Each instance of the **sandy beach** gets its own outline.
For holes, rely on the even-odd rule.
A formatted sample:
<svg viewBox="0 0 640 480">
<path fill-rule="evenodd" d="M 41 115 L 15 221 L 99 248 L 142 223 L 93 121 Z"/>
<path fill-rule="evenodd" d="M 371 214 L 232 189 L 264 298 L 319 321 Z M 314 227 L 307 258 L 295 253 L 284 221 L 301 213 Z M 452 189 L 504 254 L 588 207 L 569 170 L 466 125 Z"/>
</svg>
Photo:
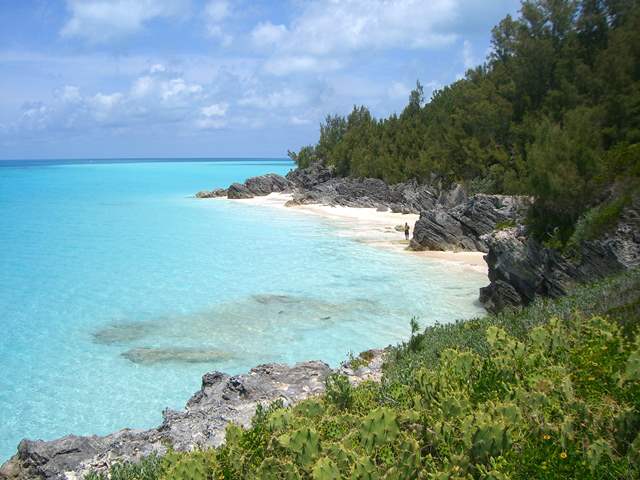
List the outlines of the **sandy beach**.
<svg viewBox="0 0 640 480">
<path fill-rule="evenodd" d="M 422 251 L 418 252 L 407 249 L 409 242 L 405 240 L 403 231 L 396 230 L 396 226 L 402 226 L 407 222 L 412 230 L 415 223 L 420 216 L 416 214 L 408 214 L 394 213 L 390 211 L 382 212 L 378 211 L 374 208 L 360 208 L 314 204 L 285 207 L 286 202 L 292 199 L 292 194 L 272 193 L 266 196 L 257 196 L 250 199 L 234 200 L 226 200 L 259 206 L 284 209 L 288 211 L 319 216 L 336 226 L 338 235 L 350 237 L 360 242 L 369 244 L 382 248 L 397 250 L 424 260 L 448 262 L 483 273 L 487 273 L 487 266 L 482 252 Z"/>
</svg>

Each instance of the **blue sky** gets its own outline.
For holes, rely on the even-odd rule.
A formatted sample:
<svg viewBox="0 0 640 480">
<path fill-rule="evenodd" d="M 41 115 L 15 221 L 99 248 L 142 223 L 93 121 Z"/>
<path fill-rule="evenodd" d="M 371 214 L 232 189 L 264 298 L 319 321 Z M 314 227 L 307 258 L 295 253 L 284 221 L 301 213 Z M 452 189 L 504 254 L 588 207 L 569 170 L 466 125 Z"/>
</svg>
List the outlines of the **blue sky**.
<svg viewBox="0 0 640 480">
<path fill-rule="evenodd" d="M 461 76 L 467 68 L 482 62 L 488 52 L 491 28 L 508 13 L 517 14 L 519 0 L 66 0 L 0 0 L 0 158 L 52 158 L 286 156 L 286 151 L 317 140 L 319 123 L 328 113 L 347 113 L 355 103 L 368 105 L 377 117 L 401 110 L 417 78 L 423 83 L 427 94 Z"/>
</svg>

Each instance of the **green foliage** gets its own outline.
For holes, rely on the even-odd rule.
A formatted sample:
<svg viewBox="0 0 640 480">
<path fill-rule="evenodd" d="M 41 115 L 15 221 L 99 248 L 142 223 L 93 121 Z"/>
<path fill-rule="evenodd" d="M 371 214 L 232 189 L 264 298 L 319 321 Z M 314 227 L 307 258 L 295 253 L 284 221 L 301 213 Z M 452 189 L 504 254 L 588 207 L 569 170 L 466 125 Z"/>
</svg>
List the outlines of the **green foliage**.
<svg viewBox="0 0 640 480">
<path fill-rule="evenodd" d="M 631 198 L 627 194 L 613 200 L 596 206 L 586 212 L 578 221 L 571 238 L 569 239 L 568 246 L 577 245 L 583 241 L 592 240 L 601 236 L 614 226 L 619 218 L 624 207 L 631 202 Z"/>
<path fill-rule="evenodd" d="M 171 451 L 163 458 L 150 457 L 138 465 L 115 465 L 109 474 L 115 480 L 214 479 L 438 479 L 635 479 L 640 475 L 640 337 L 637 333 L 640 315 L 636 306 L 640 299 L 640 271 L 636 270 L 591 286 L 581 287 L 565 299 L 538 301 L 526 309 L 454 324 L 429 327 L 423 333 L 413 332 L 421 341 L 413 346 L 400 345 L 389 355 L 382 384 L 367 382 L 350 388 L 350 402 L 335 401 L 335 394 L 345 388 L 339 375 L 328 383 L 337 391 L 284 409 L 281 403 L 259 409 L 249 429 L 229 425 L 224 445 L 216 449 L 180 453 Z"/>
<path fill-rule="evenodd" d="M 341 410 L 347 409 L 353 404 L 352 392 L 352 388 L 347 377 L 337 373 L 333 373 L 327 377 L 325 384 L 326 385 L 325 396 L 327 400 Z"/>
<path fill-rule="evenodd" d="M 288 150 L 287 154 L 291 160 L 295 162 L 297 166 L 301 168 L 305 168 L 309 166 L 313 163 L 319 160 L 318 156 L 316 152 L 316 147 L 312 146 L 306 146 L 302 147 L 298 153 Z"/>
<path fill-rule="evenodd" d="M 112 480 L 155 480 L 161 478 L 164 474 L 167 463 L 166 457 L 162 458 L 155 455 L 150 455 L 144 458 L 138 463 L 120 463 L 112 465 L 109 472 L 109 478 Z M 103 474 L 91 473 L 84 477 L 87 480 L 107 480 L 107 476 Z"/>
<path fill-rule="evenodd" d="M 396 414 L 393 410 L 383 407 L 373 411 L 363 420 L 360 432 L 361 443 L 364 449 L 370 454 L 378 447 L 394 440 L 400 430 L 396 418 Z"/>
</svg>

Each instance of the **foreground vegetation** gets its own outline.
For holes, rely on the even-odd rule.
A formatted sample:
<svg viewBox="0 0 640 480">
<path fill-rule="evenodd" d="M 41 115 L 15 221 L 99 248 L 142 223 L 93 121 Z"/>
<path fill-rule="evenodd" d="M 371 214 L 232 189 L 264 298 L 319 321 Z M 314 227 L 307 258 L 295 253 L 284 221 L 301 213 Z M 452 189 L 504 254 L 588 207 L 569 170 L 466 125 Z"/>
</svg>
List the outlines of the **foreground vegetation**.
<svg viewBox="0 0 640 480">
<path fill-rule="evenodd" d="M 121 465 L 111 468 L 112 480 L 192 479 L 449 479 L 640 479 L 640 271 L 636 270 L 591 286 L 581 287 L 570 296 L 553 301 L 541 300 L 526 309 L 454 324 L 429 327 L 422 333 L 415 333 L 407 343 L 389 350 L 383 381 L 351 387 L 345 377 L 334 375 L 327 380 L 327 394 L 284 409 L 279 403 L 258 411 L 249 430 L 229 425 L 224 447 L 187 453 L 172 452 L 163 458 L 149 458 L 138 465 Z"/>
<path fill-rule="evenodd" d="M 637 0 L 525 0 L 522 4 L 519 18 L 506 17 L 492 30 L 492 50 L 484 64 L 467 72 L 465 78 L 434 92 L 429 102 L 425 103 L 423 90 L 419 82 L 402 113 L 382 119 L 375 119 L 365 106 L 355 107 L 347 117 L 329 116 L 321 126 L 319 142 L 290 155 L 302 167 L 316 160 L 334 166 L 339 175 L 381 178 L 392 183 L 414 178 L 428 183 L 435 178 L 465 183 L 472 192 L 526 194 L 537 198 L 528 223 L 535 237 L 563 246 L 571 239 L 577 220 L 611 193 L 611 185 L 635 177 L 636 181 L 614 194 L 614 199 L 637 187 L 640 165 L 640 5 Z"/>
</svg>

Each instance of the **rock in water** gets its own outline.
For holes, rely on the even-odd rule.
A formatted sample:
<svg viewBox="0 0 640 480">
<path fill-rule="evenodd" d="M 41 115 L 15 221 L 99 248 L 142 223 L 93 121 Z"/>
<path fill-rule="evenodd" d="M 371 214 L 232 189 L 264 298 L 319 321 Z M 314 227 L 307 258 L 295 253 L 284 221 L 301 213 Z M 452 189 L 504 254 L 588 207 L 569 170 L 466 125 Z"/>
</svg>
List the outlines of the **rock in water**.
<svg viewBox="0 0 640 480">
<path fill-rule="evenodd" d="M 230 353 L 219 350 L 191 348 L 160 348 L 141 347 L 128 350 L 120 355 L 134 363 L 145 365 L 150 365 L 162 363 L 210 363 L 222 360 L 226 360 L 232 357 Z"/>
<path fill-rule="evenodd" d="M 227 195 L 229 199 L 244 199 L 253 198 L 254 194 L 244 185 L 239 183 L 234 183 L 230 185 L 227 191 Z"/>
</svg>

